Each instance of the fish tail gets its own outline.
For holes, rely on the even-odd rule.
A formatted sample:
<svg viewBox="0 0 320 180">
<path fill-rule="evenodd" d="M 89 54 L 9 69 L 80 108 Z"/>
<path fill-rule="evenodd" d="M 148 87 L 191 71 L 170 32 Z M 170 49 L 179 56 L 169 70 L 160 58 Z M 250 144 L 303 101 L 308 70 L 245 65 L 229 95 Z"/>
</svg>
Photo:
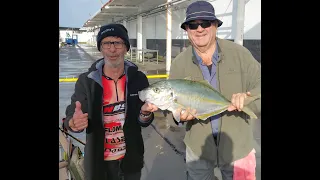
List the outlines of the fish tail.
<svg viewBox="0 0 320 180">
<path fill-rule="evenodd" d="M 249 115 L 251 119 L 258 119 L 258 118 L 253 111 L 249 108 L 245 106 L 242 108 L 242 111 Z"/>
</svg>

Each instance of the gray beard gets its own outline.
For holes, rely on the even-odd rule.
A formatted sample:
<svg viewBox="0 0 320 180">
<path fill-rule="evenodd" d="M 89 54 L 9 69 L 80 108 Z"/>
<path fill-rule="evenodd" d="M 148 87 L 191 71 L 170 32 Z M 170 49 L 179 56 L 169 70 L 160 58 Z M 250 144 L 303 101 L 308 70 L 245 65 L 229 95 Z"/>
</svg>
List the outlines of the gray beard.
<svg viewBox="0 0 320 180">
<path fill-rule="evenodd" d="M 116 68 L 120 67 L 120 66 L 122 62 L 120 59 L 115 62 L 111 63 L 110 61 L 106 60 L 105 59 L 105 64 L 110 67 L 112 68 Z"/>
</svg>

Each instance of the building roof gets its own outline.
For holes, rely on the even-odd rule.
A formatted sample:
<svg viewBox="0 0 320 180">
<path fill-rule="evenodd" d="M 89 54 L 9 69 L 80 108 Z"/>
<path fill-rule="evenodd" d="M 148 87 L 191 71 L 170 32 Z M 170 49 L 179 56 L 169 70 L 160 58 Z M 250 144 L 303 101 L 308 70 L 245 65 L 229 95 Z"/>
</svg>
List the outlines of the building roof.
<svg viewBox="0 0 320 180">
<path fill-rule="evenodd" d="M 110 0 L 105 4 L 89 19 L 85 22 L 82 28 L 95 28 L 100 26 L 104 24 L 125 20 L 130 20 L 131 17 L 135 18 L 138 14 L 141 15 L 165 10 L 167 5 L 168 5 L 167 0 Z M 196 0 L 172 0 L 169 5 L 179 4 L 178 3 L 188 4 Z"/>
</svg>

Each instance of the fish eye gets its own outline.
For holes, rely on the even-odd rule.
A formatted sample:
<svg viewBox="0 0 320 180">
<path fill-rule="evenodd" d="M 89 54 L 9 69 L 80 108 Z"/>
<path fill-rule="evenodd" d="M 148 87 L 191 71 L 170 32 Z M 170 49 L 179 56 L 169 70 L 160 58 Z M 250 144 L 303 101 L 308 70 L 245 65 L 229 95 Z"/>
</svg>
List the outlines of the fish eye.
<svg viewBox="0 0 320 180">
<path fill-rule="evenodd" d="M 154 92 L 156 93 L 160 93 L 160 89 L 158 88 L 154 88 Z"/>
</svg>

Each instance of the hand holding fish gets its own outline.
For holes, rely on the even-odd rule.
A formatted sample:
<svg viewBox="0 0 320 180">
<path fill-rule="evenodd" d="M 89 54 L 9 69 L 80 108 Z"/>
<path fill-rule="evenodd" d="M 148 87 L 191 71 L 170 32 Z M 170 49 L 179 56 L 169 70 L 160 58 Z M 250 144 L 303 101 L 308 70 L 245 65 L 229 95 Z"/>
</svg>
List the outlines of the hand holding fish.
<svg viewBox="0 0 320 180">
<path fill-rule="evenodd" d="M 227 110 L 229 111 L 233 111 L 236 110 L 241 111 L 244 106 L 244 101 L 246 97 L 251 95 L 250 92 L 246 92 L 248 93 L 240 93 L 234 94 L 232 95 L 231 104 L 228 108 Z"/>
<path fill-rule="evenodd" d="M 158 109 L 158 107 L 151 103 L 145 102 L 143 106 L 141 108 L 141 113 L 146 114 L 150 113 L 151 112 L 157 111 Z"/>
<path fill-rule="evenodd" d="M 180 113 L 180 120 L 182 121 L 186 121 L 195 119 L 197 117 L 192 116 L 196 114 L 196 109 L 192 109 L 188 108 L 186 110 L 182 110 L 180 107 L 177 111 L 177 113 Z"/>
</svg>

